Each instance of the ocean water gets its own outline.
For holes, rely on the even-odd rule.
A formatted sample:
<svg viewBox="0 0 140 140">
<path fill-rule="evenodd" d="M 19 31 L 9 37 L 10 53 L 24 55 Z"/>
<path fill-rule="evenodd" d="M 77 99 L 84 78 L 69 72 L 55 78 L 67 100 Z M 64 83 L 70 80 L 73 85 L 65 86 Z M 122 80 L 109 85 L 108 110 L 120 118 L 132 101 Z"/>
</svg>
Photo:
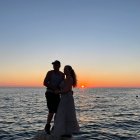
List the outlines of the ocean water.
<svg viewBox="0 0 140 140">
<path fill-rule="evenodd" d="M 140 140 L 140 89 L 132 88 L 85 88 L 81 89 L 74 89 L 74 95 L 77 117 L 80 127 L 80 133 L 73 137 L 79 137 L 83 140 Z M 46 105 L 45 92 L 45 88 L 0 88 L 0 140 L 28 140 L 32 138 L 36 135 L 39 130 L 43 130 L 46 122 L 46 118 L 48 111 Z"/>
</svg>

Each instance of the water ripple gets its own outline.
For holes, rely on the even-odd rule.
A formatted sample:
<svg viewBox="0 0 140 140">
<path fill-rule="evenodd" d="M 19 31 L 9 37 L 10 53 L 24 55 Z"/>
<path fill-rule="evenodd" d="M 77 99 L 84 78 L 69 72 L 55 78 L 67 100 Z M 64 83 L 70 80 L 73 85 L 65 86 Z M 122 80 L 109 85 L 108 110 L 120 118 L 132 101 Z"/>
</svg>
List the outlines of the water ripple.
<svg viewBox="0 0 140 140">
<path fill-rule="evenodd" d="M 81 130 L 79 134 L 74 136 L 86 140 L 140 140 L 140 89 L 103 89 L 75 89 L 75 94 L 74 94 L 76 110 L 78 120 Z M 45 95 L 45 88 L 0 88 L 0 132 L 0 140 L 27 140 L 35 136 L 38 131 L 43 129 L 46 122 L 47 111 Z"/>
</svg>

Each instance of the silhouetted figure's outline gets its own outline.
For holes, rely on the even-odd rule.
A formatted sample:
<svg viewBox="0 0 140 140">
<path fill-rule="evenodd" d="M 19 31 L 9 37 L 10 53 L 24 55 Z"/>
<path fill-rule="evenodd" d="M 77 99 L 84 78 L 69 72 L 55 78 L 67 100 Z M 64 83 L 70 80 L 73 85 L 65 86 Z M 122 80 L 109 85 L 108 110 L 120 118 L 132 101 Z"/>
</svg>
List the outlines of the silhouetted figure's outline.
<svg viewBox="0 0 140 140">
<path fill-rule="evenodd" d="M 76 86 L 77 82 L 76 74 L 75 73 L 73 69 L 70 65 L 66 65 L 64 68 L 64 72 L 65 76 L 64 82 L 63 80 L 60 85 L 60 89 L 55 91 L 56 94 L 61 94 L 61 97 L 59 105 L 57 110 L 56 117 L 54 121 L 54 128 L 52 134 L 53 136 L 58 137 L 72 137 L 72 134 L 80 132 L 79 131 L 79 125 L 76 116 L 75 106 L 74 101 L 72 88 Z"/>
<path fill-rule="evenodd" d="M 48 71 L 44 80 L 44 83 L 43 83 L 47 88 L 45 95 L 46 97 L 47 105 L 49 113 L 48 113 L 46 126 L 45 127 L 45 131 L 49 134 L 50 134 L 50 130 L 51 126 L 50 124 L 55 113 L 56 113 L 58 105 L 60 101 L 60 96 L 59 94 L 55 94 L 54 92 L 55 90 L 59 90 L 59 86 L 60 84 L 64 79 L 64 74 L 59 70 L 61 66 L 61 65 L 60 61 L 56 60 L 57 61 L 52 62 L 53 68 L 53 70 Z"/>
</svg>

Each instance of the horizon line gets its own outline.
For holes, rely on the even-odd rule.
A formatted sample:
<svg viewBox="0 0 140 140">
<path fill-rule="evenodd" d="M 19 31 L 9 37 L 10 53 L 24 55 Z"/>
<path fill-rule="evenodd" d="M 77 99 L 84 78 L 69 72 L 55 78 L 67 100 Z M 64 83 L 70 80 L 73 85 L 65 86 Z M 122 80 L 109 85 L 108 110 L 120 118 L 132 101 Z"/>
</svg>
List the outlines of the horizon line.
<svg viewBox="0 0 140 140">
<path fill-rule="evenodd" d="M 83 89 L 90 88 L 140 88 L 140 86 L 88 86 L 83 88 L 79 86 L 73 88 L 79 88 Z M 0 88 L 47 88 L 44 86 L 0 86 Z"/>
</svg>

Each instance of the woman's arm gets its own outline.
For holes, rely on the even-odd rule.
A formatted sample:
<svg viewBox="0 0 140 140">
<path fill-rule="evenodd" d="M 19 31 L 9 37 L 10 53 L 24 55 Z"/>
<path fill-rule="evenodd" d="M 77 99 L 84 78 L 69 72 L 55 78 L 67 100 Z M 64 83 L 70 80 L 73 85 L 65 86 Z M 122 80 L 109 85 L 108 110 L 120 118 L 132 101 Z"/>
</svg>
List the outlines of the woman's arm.
<svg viewBox="0 0 140 140">
<path fill-rule="evenodd" d="M 72 91 L 72 89 L 73 79 L 71 78 L 67 79 L 65 79 L 64 82 L 64 87 L 59 90 L 56 90 L 55 93 L 58 94 L 64 94 L 70 91 Z"/>
</svg>

